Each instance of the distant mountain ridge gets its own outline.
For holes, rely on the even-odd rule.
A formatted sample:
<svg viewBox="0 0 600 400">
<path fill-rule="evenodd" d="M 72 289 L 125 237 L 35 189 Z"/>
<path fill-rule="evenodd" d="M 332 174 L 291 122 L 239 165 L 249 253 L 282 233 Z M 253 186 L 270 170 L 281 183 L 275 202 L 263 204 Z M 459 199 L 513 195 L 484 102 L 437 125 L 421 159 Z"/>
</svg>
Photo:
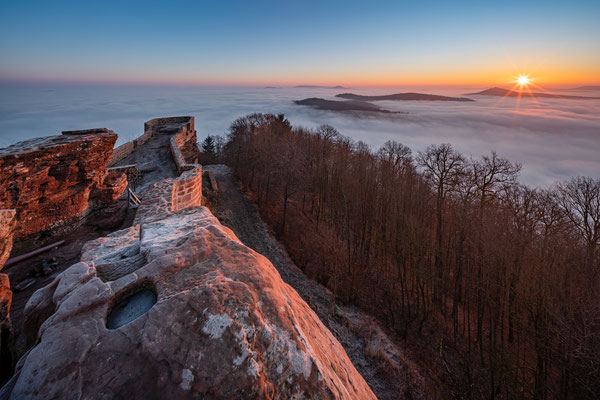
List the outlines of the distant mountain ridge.
<svg viewBox="0 0 600 400">
<path fill-rule="evenodd" d="M 494 88 L 487 89 L 480 92 L 465 94 L 472 96 L 478 95 L 487 96 L 506 97 L 504 96 L 513 97 L 525 97 L 523 96 L 531 97 L 546 98 L 569 99 L 600 99 L 600 97 L 576 96 L 565 95 L 546 93 L 523 91 L 520 92 L 515 90 L 511 90 L 503 88 L 497 87 L 492 87 Z"/>
<path fill-rule="evenodd" d="M 381 101 L 385 100 L 400 101 L 448 101 L 471 102 L 476 100 L 462 97 L 452 97 L 437 95 L 427 94 L 412 92 L 406 93 L 399 93 L 387 95 L 370 96 L 364 95 L 359 95 L 351 93 L 346 93 L 335 95 L 338 97 L 352 100 L 369 101 Z"/>
<path fill-rule="evenodd" d="M 573 87 L 575 88 L 560 89 L 563 91 L 600 91 L 600 85 L 586 85 L 585 86 Z"/>
<path fill-rule="evenodd" d="M 296 85 L 298 86 L 294 86 L 294 88 L 311 88 L 330 89 L 348 89 L 347 87 L 339 86 L 330 86 L 312 85 Z"/>
<path fill-rule="evenodd" d="M 366 102 L 358 101 L 341 101 L 327 100 L 319 98 L 305 98 L 307 99 L 293 101 L 295 104 L 300 105 L 311 106 L 317 109 L 332 111 L 362 111 L 367 112 L 390 113 L 395 113 L 388 110 L 382 109 L 375 105 Z"/>
</svg>

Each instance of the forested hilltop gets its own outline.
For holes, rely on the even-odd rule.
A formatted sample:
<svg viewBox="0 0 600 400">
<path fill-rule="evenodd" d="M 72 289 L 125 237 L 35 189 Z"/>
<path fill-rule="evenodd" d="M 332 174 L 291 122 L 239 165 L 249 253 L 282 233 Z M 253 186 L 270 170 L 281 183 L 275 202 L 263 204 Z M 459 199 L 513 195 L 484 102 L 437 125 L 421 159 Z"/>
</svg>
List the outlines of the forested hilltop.
<svg viewBox="0 0 600 400">
<path fill-rule="evenodd" d="M 263 214 L 297 263 L 308 275 L 327 285 L 341 301 L 354 303 L 378 317 L 412 353 L 443 398 L 524 398 L 591 399 L 600 397 L 600 260 L 598 246 L 600 235 L 600 180 L 587 177 L 576 177 L 546 189 L 533 189 L 518 183 L 519 166 L 493 152 L 478 159 L 468 159 L 447 144 L 433 145 L 414 156 L 409 148 L 397 142 L 386 142 L 377 152 L 340 134 L 333 126 L 322 126 L 315 130 L 292 127 L 283 115 L 253 114 L 233 121 L 226 139 L 210 137 L 204 144 L 205 157 L 214 157 L 230 165 L 247 188 L 254 194 Z"/>
</svg>

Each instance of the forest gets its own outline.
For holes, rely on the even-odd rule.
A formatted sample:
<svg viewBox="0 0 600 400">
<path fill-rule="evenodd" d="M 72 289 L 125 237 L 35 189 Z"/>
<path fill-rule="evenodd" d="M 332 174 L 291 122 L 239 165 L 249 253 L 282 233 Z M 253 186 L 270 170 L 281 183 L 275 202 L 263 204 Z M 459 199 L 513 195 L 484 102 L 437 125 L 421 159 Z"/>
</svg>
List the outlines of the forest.
<svg viewBox="0 0 600 400">
<path fill-rule="evenodd" d="M 399 142 L 389 141 L 376 151 L 339 133 L 334 127 L 325 125 L 315 129 L 292 127 L 284 115 L 254 114 L 234 120 L 226 137 L 211 137 L 204 144 L 204 156 L 229 165 L 249 192 L 254 196 L 264 217 L 297 264 L 307 275 L 329 287 L 339 301 L 354 304 L 377 317 L 404 347 L 411 349 L 423 374 L 433 382 L 439 398 L 490 399 L 530 398 L 541 399 L 600 399 L 600 179 L 580 176 L 545 188 L 532 188 L 519 183 L 518 176 L 521 166 L 493 152 L 478 158 L 467 158 L 448 144 L 435 144 L 416 154 Z"/>
</svg>

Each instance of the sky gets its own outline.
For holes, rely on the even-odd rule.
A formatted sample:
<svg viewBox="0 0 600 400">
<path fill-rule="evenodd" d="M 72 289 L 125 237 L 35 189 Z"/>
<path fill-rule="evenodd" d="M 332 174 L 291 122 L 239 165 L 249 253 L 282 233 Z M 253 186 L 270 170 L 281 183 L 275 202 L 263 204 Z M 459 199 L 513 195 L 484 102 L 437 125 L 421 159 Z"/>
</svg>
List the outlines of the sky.
<svg viewBox="0 0 600 400">
<path fill-rule="evenodd" d="M 308 84 L 335 85 L 506 85 L 519 74 L 529 74 L 540 85 L 569 85 L 600 84 L 600 1 L 540 2 L 505 1 L 501 2 L 361 1 L 168 1 L 4 1 L 0 2 L 0 83 L 16 83 L 230 85 L 285 85 Z"/>
</svg>

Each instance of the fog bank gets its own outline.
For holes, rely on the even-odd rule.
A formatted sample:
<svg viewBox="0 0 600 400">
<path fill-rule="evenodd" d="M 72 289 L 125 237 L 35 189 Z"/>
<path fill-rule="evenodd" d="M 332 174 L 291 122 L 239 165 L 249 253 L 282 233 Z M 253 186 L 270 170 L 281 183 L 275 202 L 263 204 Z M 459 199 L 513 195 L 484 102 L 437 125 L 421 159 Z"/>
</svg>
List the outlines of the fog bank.
<svg viewBox="0 0 600 400">
<path fill-rule="evenodd" d="M 335 100 L 339 90 L 314 88 L 156 87 L 65 86 L 55 87 L 11 86 L 0 89 L 0 148 L 33 137 L 59 134 L 63 130 L 106 127 L 119 134 L 119 144 L 141 134 L 144 121 L 160 116 L 191 115 L 196 118 L 196 127 L 200 140 L 209 134 L 223 134 L 234 119 L 252 112 L 284 113 L 293 124 L 311 128 L 323 124 L 334 125 L 342 134 L 364 142 L 376 149 L 387 140 L 395 140 L 407 145 L 417 152 L 430 144 L 448 142 L 463 153 L 477 157 L 494 149 L 501 155 L 522 164 L 521 181 L 533 186 L 542 186 L 577 175 L 600 176 L 600 100 L 520 99 L 473 96 L 474 102 L 384 101 L 373 102 L 379 107 L 409 114 L 374 115 L 324 111 L 294 104 L 293 100 L 314 97 Z M 347 91 L 359 94 L 386 94 L 408 91 L 455 96 L 474 91 L 473 88 L 355 88 Z M 596 96 L 600 93 L 588 91 L 580 95 Z"/>
</svg>

